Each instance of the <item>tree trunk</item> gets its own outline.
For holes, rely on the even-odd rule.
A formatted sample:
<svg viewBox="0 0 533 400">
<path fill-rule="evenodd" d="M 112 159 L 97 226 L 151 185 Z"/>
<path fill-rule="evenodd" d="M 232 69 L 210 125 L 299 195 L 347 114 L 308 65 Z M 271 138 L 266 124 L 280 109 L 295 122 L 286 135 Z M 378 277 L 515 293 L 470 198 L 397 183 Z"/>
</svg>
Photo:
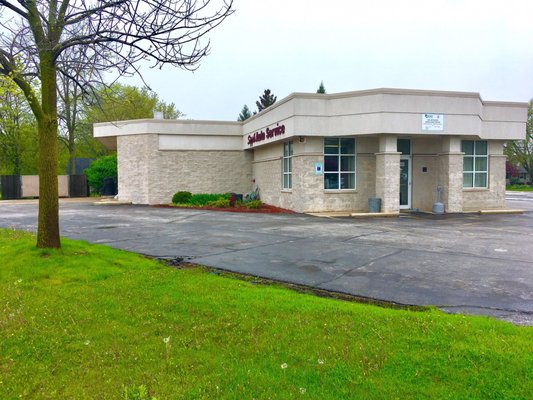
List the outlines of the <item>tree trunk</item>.
<svg viewBox="0 0 533 400">
<path fill-rule="evenodd" d="M 42 51 L 40 57 L 42 102 L 43 118 L 38 122 L 39 144 L 39 208 L 37 242 L 37 248 L 60 248 L 59 223 L 58 183 L 57 174 L 57 159 L 58 155 L 57 140 L 58 125 L 57 112 L 57 84 L 56 69 L 52 54 L 46 51 Z"/>
<path fill-rule="evenodd" d="M 15 150 L 14 161 L 13 159 L 14 165 L 14 170 L 13 168 L 14 174 L 15 175 L 20 175 L 21 173 L 21 166 L 20 153 L 18 147 L 18 145 Z"/>
<path fill-rule="evenodd" d="M 69 147 L 69 167 L 70 175 L 76 175 L 75 164 L 75 152 L 73 147 Z"/>
</svg>

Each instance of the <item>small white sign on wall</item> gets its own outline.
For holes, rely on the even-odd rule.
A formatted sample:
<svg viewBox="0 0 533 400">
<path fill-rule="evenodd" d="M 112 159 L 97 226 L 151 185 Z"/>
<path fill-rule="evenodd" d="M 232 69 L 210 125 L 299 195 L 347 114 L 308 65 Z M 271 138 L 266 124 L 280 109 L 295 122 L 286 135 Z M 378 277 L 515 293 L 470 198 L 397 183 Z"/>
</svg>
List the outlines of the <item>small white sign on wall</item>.
<svg viewBox="0 0 533 400">
<path fill-rule="evenodd" d="M 315 170 L 315 174 L 318 175 L 322 175 L 323 171 L 323 168 L 322 163 L 316 163 L 314 164 Z"/>
<path fill-rule="evenodd" d="M 443 131 L 444 127 L 444 114 L 423 113 L 422 116 L 422 131 Z"/>
</svg>

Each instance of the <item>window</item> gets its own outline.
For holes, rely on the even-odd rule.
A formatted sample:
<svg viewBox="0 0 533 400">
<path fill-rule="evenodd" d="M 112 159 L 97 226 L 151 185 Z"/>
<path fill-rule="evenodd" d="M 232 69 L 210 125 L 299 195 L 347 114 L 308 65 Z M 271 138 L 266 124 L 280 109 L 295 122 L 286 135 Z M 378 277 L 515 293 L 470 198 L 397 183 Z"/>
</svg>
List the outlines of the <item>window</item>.
<svg viewBox="0 0 533 400">
<path fill-rule="evenodd" d="M 283 150 L 282 171 L 283 189 L 292 189 L 292 167 L 293 145 L 293 141 L 283 143 Z"/>
<path fill-rule="evenodd" d="M 462 150 L 465 154 L 463 164 L 463 188 L 487 188 L 488 164 L 488 152 L 487 141 L 462 141 Z"/>
<path fill-rule="evenodd" d="M 355 138 L 324 138 L 324 189 L 355 189 Z"/>
<path fill-rule="evenodd" d="M 411 155 L 411 140 L 409 139 L 397 139 L 397 151 L 401 153 L 401 155 Z"/>
</svg>

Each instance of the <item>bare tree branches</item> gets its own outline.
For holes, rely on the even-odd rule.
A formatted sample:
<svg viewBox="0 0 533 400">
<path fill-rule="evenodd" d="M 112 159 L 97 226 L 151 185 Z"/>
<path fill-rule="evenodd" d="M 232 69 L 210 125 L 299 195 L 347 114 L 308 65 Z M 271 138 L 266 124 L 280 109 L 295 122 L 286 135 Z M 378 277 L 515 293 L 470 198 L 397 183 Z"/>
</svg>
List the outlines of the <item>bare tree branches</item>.
<svg viewBox="0 0 533 400">
<path fill-rule="evenodd" d="M 21 9 L 11 2 L 3 0 L 0 0 L 0 6 L 3 6 L 7 8 L 24 18 L 26 18 L 28 17 L 27 12 Z"/>
<path fill-rule="evenodd" d="M 40 191 L 38 235 L 37 247 L 60 247 L 59 234 L 56 168 L 57 158 L 58 111 L 57 102 L 57 73 L 73 84 L 73 88 L 87 91 L 99 81 L 104 82 L 104 75 L 114 70 L 120 75 L 139 73 L 138 62 L 151 59 L 153 68 L 169 65 L 191 70 L 197 68 L 199 61 L 209 52 L 209 41 L 204 41 L 204 37 L 232 13 L 232 0 L 15 0 L 0 0 L 0 74 L 7 76 L 21 88 L 36 118 L 39 132 L 39 167 Z M 35 77 L 40 82 L 40 100 L 33 88 Z"/>
<path fill-rule="evenodd" d="M 126 0 L 105 1 L 85 0 L 42 1 L 18 1 L 0 0 L 0 24 L 5 32 L 0 35 L 0 46 L 2 50 L 10 49 L 9 56 L 15 58 L 24 53 L 25 73 L 39 75 L 38 53 L 44 50 L 51 51 L 59 69 L 66 72 L 73 61 L 63 54 L 70 48 L 91 50 L 84 58 L 86 63 L 96 62 L 89 69 L 114 70 L 121 75 L 138 73 L 138 63 L 142 60 L 151 60 L 151 67 L 161 67 L 167 64 L 190 70 L 196 69 L 200 60 L 208 54 L 210 42 L 202 39 L 233 12 L 232 7 L 233 0 L 165 0 L 130 1 Z M 10 72 L 0 60 L 4 74 Z"/>
</svg>

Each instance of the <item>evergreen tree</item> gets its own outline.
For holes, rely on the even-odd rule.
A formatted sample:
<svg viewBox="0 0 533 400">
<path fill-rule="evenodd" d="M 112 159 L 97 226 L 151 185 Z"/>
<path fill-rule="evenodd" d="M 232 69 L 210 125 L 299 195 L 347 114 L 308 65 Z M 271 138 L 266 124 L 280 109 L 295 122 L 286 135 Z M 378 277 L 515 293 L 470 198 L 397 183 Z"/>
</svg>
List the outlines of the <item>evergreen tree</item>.
<svg viewBox="0 0 533 400">
<path fill-rule="evenodd" d="M 276 102 L 277 98 L 277 97 L 272 94 L 270 90 L 271 89 L 265 89 L 263 94 L 264 95 L 260 96 L 259 101 L 256 101 L 256 105 L 258 109 L 258 113 L 265 109 L 272 105 Z"/>
<path fill-rule="evenodd" d="M 238 121 L 244 121 L 252 116 L 252 115 L 247 105 L 245 104 L 240 114 L 239 113 Z"/>
<path fill-rule="evenodd" d="M 321 81 L 320 85 L 317 91 L 317 93 L 322 94 L 326 94 L 326 91 L 323 81 Z"/>
</svg>

